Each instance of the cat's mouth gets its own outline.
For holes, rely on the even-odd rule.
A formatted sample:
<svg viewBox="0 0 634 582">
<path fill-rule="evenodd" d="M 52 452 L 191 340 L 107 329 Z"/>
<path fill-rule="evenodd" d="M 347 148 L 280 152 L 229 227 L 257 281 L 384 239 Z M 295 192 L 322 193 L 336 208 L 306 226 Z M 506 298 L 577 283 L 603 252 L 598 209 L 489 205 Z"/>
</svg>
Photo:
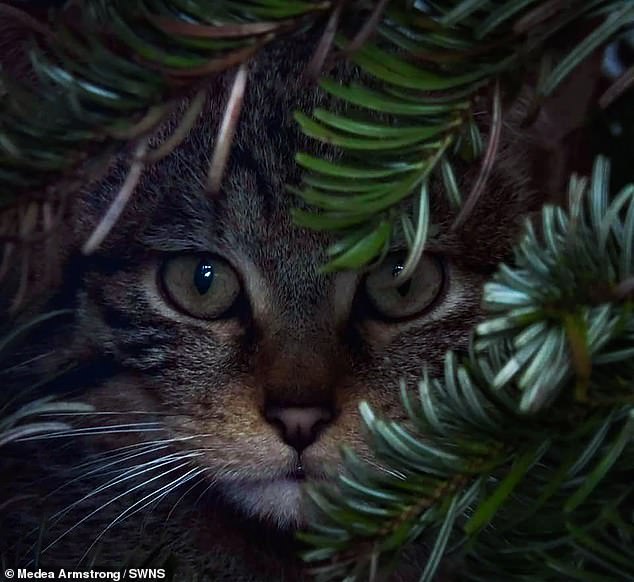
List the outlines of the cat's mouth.
<svg viewBox="0 0 634 582">
<path fill-rule="evenodd" d="M 282 530 L 293 530 L 306 526 L 305 501 L 303 493 L 304 485 L 308 482 L 313 482 L 313 477 L 297 469 L 272 479 L 259 479 L 225 483 L 222 489 L 224 498 L 245 517 L 257 519 Z"/>
<path fill-rule="evenodd" d="M 306 480 L 306 473 L 301 463 L 302 462 L 298 462 L 294 468 L 294 469 L 290 471 L 287 475 L 287 479 L 298 481 L 302 481 Z"/>
</svg>

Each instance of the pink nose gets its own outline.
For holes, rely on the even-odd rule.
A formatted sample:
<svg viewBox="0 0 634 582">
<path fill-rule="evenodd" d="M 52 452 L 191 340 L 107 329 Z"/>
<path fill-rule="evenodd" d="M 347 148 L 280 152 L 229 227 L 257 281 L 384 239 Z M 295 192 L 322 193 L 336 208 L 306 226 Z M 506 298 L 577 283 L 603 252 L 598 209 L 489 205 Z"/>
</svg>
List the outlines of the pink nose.
<svg viewBox="0 0 634 582">
<path fill-rule="evenodd" d="M 268 406 L 265 412 L 266 420 L 279 427 L 283 441 L 300 452 L 316 441 L 320 430 L 332 419 L 333 415 L 328 408 L 316 406 L 309 407 L 275 406 Z"/>
</svg>

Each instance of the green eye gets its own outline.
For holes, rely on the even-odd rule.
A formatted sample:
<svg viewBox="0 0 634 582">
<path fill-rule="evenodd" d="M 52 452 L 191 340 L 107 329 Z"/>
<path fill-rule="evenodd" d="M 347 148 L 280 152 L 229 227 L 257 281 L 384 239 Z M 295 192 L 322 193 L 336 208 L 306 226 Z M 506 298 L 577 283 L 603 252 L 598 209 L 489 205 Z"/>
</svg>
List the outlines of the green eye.
<svg viewBox="0 0 634 582">
<path fill-rule="evenodd" d="M 234 269 L 225 261 L 215 256 L 185 255 L 171 258 L 166 261 L 161 272 L 161 283 L 167 297 L 176 308 L 194 317 L 205 319 L 213 319 L 221 317 L 235 303 L 240 291 L 240 284 Z"/>
<path fill-rule="evenodd" d="M 365 282 L 367 296 L 375 308 L 382 316 L 392 319 L 406 319 L 419 314 L 432 305 L 443 291 L 445 277 L 441 261 L 437 257 L 427 254 L 423 256 L 411 277 L 399 286 L 394 286 L 394 279 L 403 268 L 403 260 L 400 253 L 396 253 L 387 257 L 383 264 L 377 269 L 369 274 Z"/>
</svg>

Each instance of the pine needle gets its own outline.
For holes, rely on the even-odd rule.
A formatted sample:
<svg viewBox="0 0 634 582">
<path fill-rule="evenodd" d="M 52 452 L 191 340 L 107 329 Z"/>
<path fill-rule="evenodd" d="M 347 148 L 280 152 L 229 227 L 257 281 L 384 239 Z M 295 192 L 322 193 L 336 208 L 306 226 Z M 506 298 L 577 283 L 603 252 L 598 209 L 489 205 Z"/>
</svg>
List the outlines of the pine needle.
<svg viewBox="0 0 634 582">
<path fill-rule="evenodd" d="M 479 174 L 459 213 L 452 226 L 452 230 L 455 231 L 463 225 L 475 208 L 480 197 L 483 193 L 487 182 L 493 168 L 500 142 L 501 131 L 503 125 L 500 90 L 499 79 L 494 86 L 492 119 L 489 138 Z"/>
<path fill-rule="evenodd" d="M 247 64 L 242 64 L 239 68 L 234 79 L 230 94 L 216 140 L 216 144 L 209 167 L 207 182 L 207 191 L 212 195 L 216 195 L 220 190 L 222 179 L 230 153 L 235 132 L 242 107 L 248 75 Z"/>
<path fill-rule="evenodd" d="M 83 246 L 81 251 L 85 255 L 92 254 L 102 243 L 115 225 L 118 220 L 125 209 L 141 178 L 145 165 L 143 158 L 148 146 L 148 140 L 144 139 L 136 147 L 134 151 L 134 157 L 126 178 L 122 186 L 108 210 Z"/>
</svg>

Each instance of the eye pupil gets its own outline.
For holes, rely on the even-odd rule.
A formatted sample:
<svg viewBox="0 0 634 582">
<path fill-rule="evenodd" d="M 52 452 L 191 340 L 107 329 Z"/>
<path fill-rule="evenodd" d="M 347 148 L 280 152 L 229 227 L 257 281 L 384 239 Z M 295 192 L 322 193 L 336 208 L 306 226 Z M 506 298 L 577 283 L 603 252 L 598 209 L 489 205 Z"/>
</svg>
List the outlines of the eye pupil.
<svg viewBox="0 0 634 582">
<path fill-rule="evenodd" d="M 398 263 L 392 267 L 392 277 L 395 278 L 398 276 L 403 269 L 404 267 L 402 264 Z"/>
<path fill-rule="evenodd" d="M 376 269 L 368 274 L 364 281 L 365 289 L 365 295 L 371 304 L 370 316 L 378 317 L 383 320 L 403 321 L 422 314 L 432 308 L 444 289 L 445 273 L 441 258 L 431 253 L 423 253 L 416 265 L 412 266 L 411 272 L 404 278 L 405 259 L 402 252 L 395 252 L 388 256 L 384 262 Z"/>
<path fill-rule="evenodd" d="M 411 288 L 411 278 L 404 283 L 398 287 L 397 287 L 396 291 L 398 292 L 401 297 L 405 297 L 409 292 Z M 397 263 L 392 269 L 392 277 L 395 278 L 403 271 L 404 267 L 401 263 Z"/>
<path fill-rule="evenodd" d="M 404 297 L 410 292 L 412 282 L 411 279 L 407 281 L 402 285 L 401 285 L 396 289 L 399 294 L 402 297 Z"/>
<path fill-rule="evenodd" d="M 201 296 L 208 292 L 214 280 L 215 272 L 212 264 L 203 259 L 197 265 L 194 275 L 194 284 Z"/>
</svg>

